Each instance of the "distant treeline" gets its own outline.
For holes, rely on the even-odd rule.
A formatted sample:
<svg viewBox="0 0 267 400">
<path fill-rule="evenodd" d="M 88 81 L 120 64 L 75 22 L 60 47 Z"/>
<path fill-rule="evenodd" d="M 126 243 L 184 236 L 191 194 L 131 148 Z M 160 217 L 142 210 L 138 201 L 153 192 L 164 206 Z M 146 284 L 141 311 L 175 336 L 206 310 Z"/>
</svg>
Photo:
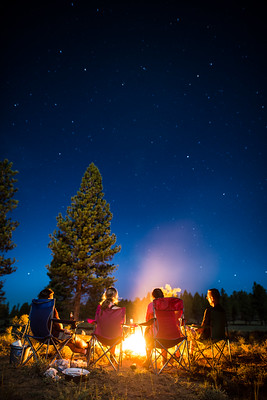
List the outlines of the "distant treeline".
<svg viewBox="0 0 267 400">
<path fill-rule="evenodd" d="M 237 321 L 241 321 L 246 324 L 255 323 L 262 324 L 262 325 L 267 323 L 267 293 L 264 287 L 256 283 L 254 283 L 251 294 L 244 291 L 234 291 L 229 297 L 223 289 L 221 291 L 221 297 L 220 302 L 226 311 L 228 323 L 233 324 L 237 323 Z M 193 295 L 185 290 L 179 297 L 184 301 L 184 315 L 187 323 L 201 323 L 204 311 L 209 305 L 205 295 L 197 292 Z M 141 317 L 145 318 L 145 311 L 148 303 L 151 301 L 149 293 L 144 299 L 135 299 L 135 301 L 121 300 L 120 305 L 126 307 L 127 318 L 134 318 L 134 321 L 140 322 L 140 309 L 144 312 Z"/>
<path fill-rule="evenodd" d="M 247 324 L 254 323 L 267 324 L 267 293 L 265 288 L 254 282 L 252 292 L 248 293 L 244 291 L 234 291 L 229 297 L 223 289 L 221 291 L 221 304 L 224 308 L 227 314 L 228 323 L 234 324 L 238 321 L 242 321 Z M 208 305 L 206 298 L 206 294 L 200 294 L 197 292 L 193 295 L 185 290 L 178 296 L 184 301 L 184 310 L 185 318 L 188 323 L 192 322 L 199 323 L 202 321 L 203 314 Z M 137 298 L 133 301 L 124 299 L 119 302 L 119 306 L 125 306 L 126 310 L 127 320 L 132 319 L 136 322 L 141 322 L 144 320 L 147 306 L 151 299 L 149 292 L 143 299 Z M 8 319 L 25 314 L 29 314 L 31 305 L 25 302 L 22 306 L 18 305 L 9 310 L 9 304 L 0 304 L 1 319 Z M 89 299 L 86 303 L 81 305 L 80 320 L 85 320 L 88 318 L 94 318 L 94 316 L 97 304 L 93 301 Z M 60 312 L 60 316 L 66 318 L 72 310 L 62 310 L 60 306 L 60 302 L 58 299 L 56 305 Z"/>
</svg>

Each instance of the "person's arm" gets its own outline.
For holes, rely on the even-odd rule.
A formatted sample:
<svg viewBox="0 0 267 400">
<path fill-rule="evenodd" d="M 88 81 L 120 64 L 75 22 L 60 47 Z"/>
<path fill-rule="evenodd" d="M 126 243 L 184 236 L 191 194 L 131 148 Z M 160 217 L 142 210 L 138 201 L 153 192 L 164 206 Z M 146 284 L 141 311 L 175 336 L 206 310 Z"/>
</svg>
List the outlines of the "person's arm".
<svg viewBox="0 0 267 400">
<path fill-rule="evenodd" d="M 97 324 L 99 313 L 100 315 L 101 308 L 101 307 L 102 306 L 98 305 L 96 310 L 95 319 L 95 320 Z"/>
<path fill-rule="evenodd" d="M 62 323 L 56 321 L 59 320 L 59 315 L 56 309 L 54 309 L 53 318 L 51 318 L 52 327 L 52 331 L 51 331 L 53 336 L 58 337 L 60 333 L 60 332 L 64 331 Z"/>
<path fill-rule="evenodd" d="M 179 303 L 178 301 L 178 306 L 175 312 L 175 317 L 178 325 L 180 326 L 180 319 L 182 318 L 183 314 L 183 301 L 180 299 Z"/>
<path fill-rule="evenodd" d="M 203 333 L 205 329 L 209 329 L 210 327 L 210 310 L 211 312 L 210 308 L 207 308 L 204 313 L 203 318 L 201 325 L 197 330 L 199 333 Z"/>
<path fill-rule="evenodd" d="M 63 330 L 64 330 L 63 325 L 64 324 L 54 321 L 53 324 L 53 328 L 55 328 L 55 329 L 60 331 Z M 54 315 L 53 318 L 56 319 L 60 319 L 59 316 L 57 309 L 55 307 L 54 311 Z"/>
<path fill-rule="evenodd" d="M 148 308 L 147 306 L 146 317 L 146 322 L 152 319 L 153 317 L 154 319 L 153 307 L 153 303 L 149 303 Z"/>
<path fill-rule="evenodd" d="M 203 319 L 201 325 L 201 327 L 205 327 L 210 326 L 210 310 L 211 309 L 207 308 L 204 313 Z"/>
</svg>

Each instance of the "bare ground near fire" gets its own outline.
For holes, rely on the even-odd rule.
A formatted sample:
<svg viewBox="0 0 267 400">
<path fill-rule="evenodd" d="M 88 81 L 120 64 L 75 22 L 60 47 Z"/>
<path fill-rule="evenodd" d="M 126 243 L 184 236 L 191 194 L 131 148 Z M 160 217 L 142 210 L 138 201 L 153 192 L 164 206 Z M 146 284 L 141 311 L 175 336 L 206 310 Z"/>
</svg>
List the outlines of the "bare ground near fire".
<svg viewBox="0 0 267 400">
<path fill-rule="evenodd" d="M 0 400 L 48 400 L 52 399 L 77 400 L 155 400 L 162 399 L 166 400 L 181 399 L 222 400 L 231 399 L 262 400 L 267 398 L 266 382 L 267 374 L 267 344 L 266 335 L 259 338 L 255 335 L 247 340 L 240 337 L 231 344 L 233 360 L 231 364 L 222 364 L 215 370 L 193 362 L 191 366 L 191 372 L 186 372 L 180 368 L 166 372 L 157 376 L 142 367 L 144 358 L 139 357 L 124 359 L 122 367 L 118 373 L 104 365 L 91 369 L 87 381 L 76 383 L 65 379 L 63 374 L 59 373 L 60 378 L 58 381 L 45 377 L 44 373 L 48 366 L 44 361 L 31 363 L 24 366 L 16 367 L 9 362 L 10 346 L 3 343 L 0 347 Z M 136 369 L 131 369 L 132 363 L 136 363 Z"/>
<path fill-rule="evenodd" d="M 193 382 L 189 377 L 188 373 L 181 371 L 174 373 L 167 373 L 157 376 L 142 367 L 143 359 L 135 359 L 136 369 L 130 368 L 134 360 L 124 360 L 123 365 L 118 373 L 106 365 L 91 370 L 88 378 L 85 382 L 76 383 L 72 381 L 66 381 L 63 374 L 59 373 L 60 380 L 55 381 L 50 378 L 44 377 L 44 372 L 47 367 L 46 363 L 35 363 L 21 367 L 15 367 L 9 363 L 8 356 L 0 357 L 1 365 L 1 375 L 0 398 L 3 400 L 12 400 L 73 399 L 112 399 L 117 400 L 148 399 L 152 400 L 160 398 L 165 399 L 196 399 L 201 382 Z"/>
</svg>

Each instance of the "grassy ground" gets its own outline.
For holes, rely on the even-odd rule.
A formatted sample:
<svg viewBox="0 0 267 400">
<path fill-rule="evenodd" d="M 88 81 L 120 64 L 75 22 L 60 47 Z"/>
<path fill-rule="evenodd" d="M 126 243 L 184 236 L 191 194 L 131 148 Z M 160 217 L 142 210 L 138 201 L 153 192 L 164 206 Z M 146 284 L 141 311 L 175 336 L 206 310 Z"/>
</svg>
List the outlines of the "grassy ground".
<svg viewBox="0 0 267 400">
<path fill-rule="evenodd" d="M 9 332 L 0 337 L 0 400 L 86 400 L 157 400 L 161 398 L 165 400 L 183 399 L 220 400 L 232 399 L 263 400 L 267 398 L 267 341 L 265 335 L 255 332 L 248 338 L 234 336 L 234 340 L 231 344 L 233 364 L 222 363 L 215 371 L 200 362 L 192 362 L 190 374 L 180 369 L 171 370 L 159 376 L 156 376 L 142 367 L 143 358 L 128 355 L 124 358 L 121 370 L 117 373 L 113 371 L 105 364 L 91 370 L 87 381 L 76 384 L 72 381 L 66 381 L 63 374 L 59 374 L 60 378 L 57 382 L 44 376 L 44 372 L 48 368 L 48 364 L 43 361 L 37 363 L 33 362 L 22 367 L 17 367 L 9 363 L 10 345 L 14 339 Z M 68 358 L 71 354 L 66 351 L 64 357 Z M 134 362 L 137 368 L 133 370 L 131 366 Z"/>
</svg>

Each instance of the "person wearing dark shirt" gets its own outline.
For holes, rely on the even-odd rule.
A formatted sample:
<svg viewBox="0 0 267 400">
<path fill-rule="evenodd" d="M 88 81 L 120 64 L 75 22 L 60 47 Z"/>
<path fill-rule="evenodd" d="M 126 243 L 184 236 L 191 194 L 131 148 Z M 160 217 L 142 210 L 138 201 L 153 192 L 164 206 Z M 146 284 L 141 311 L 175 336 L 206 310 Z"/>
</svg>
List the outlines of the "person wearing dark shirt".
<svg viewBox="0 0 267 400">
<path fill-rule="evenodd" d="M 199 336 L 198 338 L 201 340 L 205 340 L 210 338 L 211 337 L 212 315 L 216 315 L 217 322 L 223 324 L 224 327 L 226 323 L 226 318 L 225 311 L 219 302 L 220 300 L 220 294 L 218 290 L 219 289 L 212 288 L 214 289 L 209 289 L 207 292 L 207 297 L 206 297 L 210 305 L 205 311 L 203 316 L 203 320 L 202 321 L 201 326 L 196 328 L 196 332 Z"/>
</svg>

